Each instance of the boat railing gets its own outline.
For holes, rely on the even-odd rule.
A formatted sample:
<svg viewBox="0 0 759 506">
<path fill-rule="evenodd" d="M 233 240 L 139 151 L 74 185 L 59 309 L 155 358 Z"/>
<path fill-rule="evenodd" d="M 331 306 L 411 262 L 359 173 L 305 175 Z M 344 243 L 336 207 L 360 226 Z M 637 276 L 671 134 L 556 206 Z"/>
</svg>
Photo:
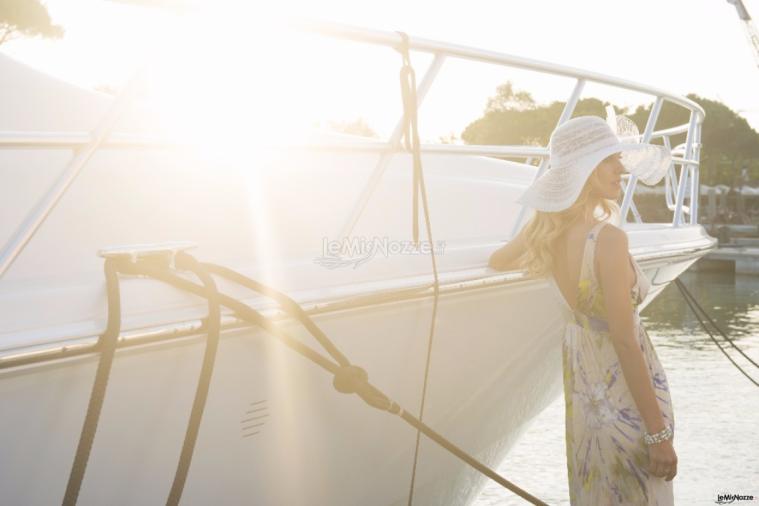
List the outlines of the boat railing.
<svg viewBox="0 0 759 506">
<path fill-rule="evenodd" d="M 638 83 L 584 70 L 476 48 L 408 36 L 408 49 L 412 51 L 431 53 L 433 58 L 417 87 L 417 108 L 421 105 L 447 58 L 455 58 L 573 78 L 574 84 L 557 124 L 561 124 L 571 118 L 587 81 L 649 95 L 654 100 L 645 129 L 639 140 L 644 143 L 660 139 L 663 145 L 670 147 L 672 136 L 686 134 L 686 141 L 673 158 L 665 179 L 666 206 L 673 212 L 672 227 L 698 223 L 699 168 L 701 128 L 705 115 L 704 111 L 697 103 L 684 97 Z M 99 126 L 92 132 L 0 132 L 0 149 L 72 149 L 76 154 L 67 167 L 36 203 L 0 251 L 0 277 L 4 274 L 36 232 L 94 152 L 103 147 L 128 149 L 170 146 L 168 141 L 111 132 L 126 103 L 132 100 L 142 67 L 119 94 Z M 285 149 L 296 148 L 338 150 L 355 150 L 380 153 L 379 158 L 365 186 L 356 199 L 340 233 L 341 238 L 349 235 L 394 155 L 405 150 L 401 141 L 405 119 L 401 116 L 387 141 L 355 141 L 298 145 L 282 144 Z M 433 144 L 423 144 L 420 149 L 425 153 L 486 156 L 510 159 L 537 166 L 536 178 L 548 169 L 548 147 L 522 145 L 517 146 Z M 382 45 L 395 50 L 401 47 L 403 38 L 399 33 L 362 28 L 322 21 L 290 18 L 289 22 L 298 29 L 359 43 Z M 664 101 L 687 109 L 691 115 L 688 123 L 666 129 L 654 130 Z M 631 174 L 627 179 L 621 210 L 622 223 L 626 222 L 630 211 L 638 223 L 643 221 L 632 199 L 638 179 Z M 518 232 L 526 210 L 523 206 L 514 224 L 511 236 Z"/>
<path fill-rule="evenodd" d="M 419 107 L 447 58 L 457 58 L 553 75 L 574 78 L 574 84 L 556 126 L 571 118 L 586 83 L 591 82 L 641 93 L 652 97 L 654 101 L 644 131 L 639 140 L 645 143 L 659 138 L 665 146 L 671 147 L 671 138 L 676 135 L 686 134 L 686 141 L 681 156 L 673 158 L 665 180 L 668 210 L 673 211 L 673 228 L 685 223 L 698 224 L 698 192 L 701 127 L 705 116 L 703 108 L 690 99 L 650 86 L 593 72 L 492 51 L 420 38 L 408 37 L 409 50 L 431 53 L 433 58 L 418 87 L 417 98 Z M 340 24 L 309 20 L 298 20 L 295 24 L 303 29 L 356 42 L 380 45 L 395 49 L 399 49 L 403 39 L 399 33 L 367 29 Z M 422 145 L 422 151 L 520 158 L 527 164 L 538 163 L 537 178 L 548 169 L 548 149 L 529 146 L 438 146 Z M 341 235 L 349 233 L 365 205 L 393 153 L 403 150 L 400 141 L 403 123 L 402 117 L 391 135 L 385 152 L 378 162 L 373 175 L 355 204 Z M 689 111 L 689 123 L 656 131 L 655 126 L 665 100 Z M 632 211 L 635 221 L 641 223 L 642 219 L 632 199 L 638 179 L 632 175 L 628 177 L 621 208 L 621 221 L 627 223 L 627 214 Z M 511 232 L 512 238 L 518 231 L 527 209 L 522 207 Z M 688 206 L 683 204 L 688 197 Z"/>
</svg>

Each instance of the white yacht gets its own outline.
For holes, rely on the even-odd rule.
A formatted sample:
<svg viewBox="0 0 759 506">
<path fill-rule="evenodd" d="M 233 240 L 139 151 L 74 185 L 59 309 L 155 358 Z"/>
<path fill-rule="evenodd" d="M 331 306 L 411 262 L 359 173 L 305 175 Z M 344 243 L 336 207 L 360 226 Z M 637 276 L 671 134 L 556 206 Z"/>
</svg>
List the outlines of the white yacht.
<svg viewBox="0 0 759 506">
<path fill-rule="evenodd" d="M 109 307 L 104 266 L 107 257 L 142 259 L 146 252 L 187 250 L 198 260 L 226 266 L 291 296 L 351 362 L 367 371 L 370 383 L 439 434 L 487 466 L 497 468 L 535 416 L 562 393 L 560 341 L 567 309 L 555 284 L 516 271 L 500 272 L 488 268 L 488 257 L 530 217 L 514 200 L 546 166 L 546 147 L 420 144 L 433 244 L 432 251 L 413 254 L 404 247 L 412 242 L 414 154 L 401 142 L 403 117 L 391 138 L 382 140 L 322 132 L 297 145 L 258 146 L 256 166 L 199 155 L 181 143 L 165 142 L 148 133 L 154 125 L 129 104 L 129 86 L 117 97 L 73 86 L 0 54 L 0 175 L 0 488 L 3 504 L 46 505 L 64 502 L 99 366 L 102 362 Z M 417 448 L 417 430 L 398 416 L 370 407 L 357 396 L 336 392 L 330 373 L 258 325 L 252 325 L 224 305 L 219 343 L 202 418 L 181 497 L 182 505 L 407 505 L 412 487 L 414 505 L 467 505 L 477 498 L 487 478 L 422 434 Z M 209 336 L 209 301 L 150 277 L 120 273 L 120 314 L 116 349 L 86 465 L 73 502 L 84 505 L 141 505 L 166 503 L 175 476 Z M 589 81 L 649 95 L 654 106 L 640 141 L 664 142 L 684 133 L 688 140 L 676 148 L 661 204 L 672 211 L 671 222 L 644 223 L 634 205 L 636 180 L 627 178 L 622 208 L 632 253 L 653 284 L 645 304 L 717 243 L 698 223 L 699 154 L 703 110 L 693 101 L 643 84 L 545 62 L 411 36 L 407 43 L 412 55 L 432 54 L 432 62 L 418 81 L 415 104 L 421 103 L 445 60 L 461 59 L 574 79 L 560 121 L 568 120 Z M 266 296 L 219 279 L 218 290 L 260 311 L 297 341 L 324 355 L 324 351 L 299 321 Z M 346 44 L 395 51 L 403 41 L 400 34 L 315 21 L 299 28 Z M 676 128 L 656 129 L 656 120 L 664 101 L 688 110 L 690 121 Z M 351 258 L 335 254 L 328 242 L 370 241 L 375 247 Z M 423 201 L 418 201 L 419 240 L 428 240 Z"/>
</svg>

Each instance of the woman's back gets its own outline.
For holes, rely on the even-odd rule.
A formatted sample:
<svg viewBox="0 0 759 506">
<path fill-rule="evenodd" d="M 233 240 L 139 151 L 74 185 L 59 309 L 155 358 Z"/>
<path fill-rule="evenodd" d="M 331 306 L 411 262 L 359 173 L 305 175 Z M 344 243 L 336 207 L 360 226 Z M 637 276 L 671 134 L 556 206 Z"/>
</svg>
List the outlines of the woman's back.
<svg viewBox="0 0 759 506">
<path fill-rule="evenodd" d="M 588 256 L 592 257 L 592 273 L 590 272 L 591 264 L 588 262 L 586 276 L 600 281 L 598 261 L 603 252 L 599 253 L 595 245 L 603 229 L 616 226 L 610 224 L 602 225 L 603 222 L 594 222 L 593 224 L 579 223 L 571 225 L 557 241 L 552 252 L 554 258 L 553 277 L 566 302 L 572 310 L 582 310 L 578 305 L 578 288 L 583 269 L 583 262 L 588 260 Z M 634 281 L 634 274 L 632 264 L 628 270 L 628 280 Z M 597 237 L 589 237 L 591 232 L 596 232 Z M 592 251 L 588 249 L 589 243 L 593 246 Z"/>
<path fill-rule="evenodd" d="M 577 289 L 579 282 L 584 250 L 588 234 L 597 223 L 590 225 L 583 223 L 572 224 L 557 240 L 552 251 L 554 260 L 553 275 L 557 285 L 571 309 L 577 309 Z"/>
<path fill-rule="evenodd" d="M 600 275 L 599 262 L 605 253 L 597 244 L 602 233 L 613 234 L 612 227 L 618 233 L 625 233 L 610 223 L 596 222 L 591 225 L 583 223 L 572 225 L 557 241 L 552 252 L 554 257 L 553 278 L 564 299 L 571 310 L 606 320 Z M 649 284 L 635 262 L 628 254 L 629 261 L 624 264 L 626 271 L 624 278 L 630 287 L 632 305 L 637 306 L 648 291 Z"/>
</svg>

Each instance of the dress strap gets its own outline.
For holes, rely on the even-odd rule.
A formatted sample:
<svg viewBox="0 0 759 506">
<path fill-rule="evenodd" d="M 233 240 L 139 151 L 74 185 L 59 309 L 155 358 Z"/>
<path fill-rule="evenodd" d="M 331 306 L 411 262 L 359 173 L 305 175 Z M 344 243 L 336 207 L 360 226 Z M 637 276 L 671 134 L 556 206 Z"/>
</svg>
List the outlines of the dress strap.
<svg viewBox="0 0 759 506">
<path fill-rule="evenodd" d="M 602 221 L 593 226 L 586 238 L 584 246 L 580 275 L 580 280 L 587 279 L 594 279 L 595 277 L 593 266 L 594 266 L 594 261 L 595 247 L 600 230 L 608 222 Z"/>
</svg>

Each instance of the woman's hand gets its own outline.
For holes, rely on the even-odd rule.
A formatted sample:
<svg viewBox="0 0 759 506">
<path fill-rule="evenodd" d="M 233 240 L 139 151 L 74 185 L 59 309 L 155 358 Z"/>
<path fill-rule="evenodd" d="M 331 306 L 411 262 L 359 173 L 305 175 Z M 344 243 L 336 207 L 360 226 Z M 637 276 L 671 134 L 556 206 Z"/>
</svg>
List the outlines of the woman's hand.
<svg viewBox="0 0 759 506">
<path fill-rule="evenodd" d="M 671 481 L 677 473 L 677 457 L 672 442 L 672 438 L 652 445 L 648 445 L 649 465 L 649 472 L 655 476 L 665 478 L 666 481 Z"/>
</svg>

